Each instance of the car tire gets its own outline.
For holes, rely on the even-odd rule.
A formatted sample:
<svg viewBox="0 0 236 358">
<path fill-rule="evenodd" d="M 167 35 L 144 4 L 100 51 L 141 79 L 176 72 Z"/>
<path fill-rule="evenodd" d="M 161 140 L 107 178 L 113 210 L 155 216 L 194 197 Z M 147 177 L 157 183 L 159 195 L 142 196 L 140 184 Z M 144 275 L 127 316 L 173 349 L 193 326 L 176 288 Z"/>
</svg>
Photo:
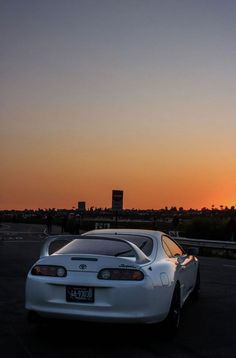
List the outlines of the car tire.
<svg viewBox="0 0 236 358">
<path fill-rule="evenodd" d="M 200 271 L 198 268 L 196 280 L 193 290 L 191 294 L 192 299 L 197 300 L 199 298 L 200 292 Z"/>
<path fill-rule="evenodd" d="M 170 309 L 167 317 L 164 322 L 166 332 L 169 334 L 175 334 L 179 326 L 181 315 L 180 293 L 180 287 L 178 283 L 175 287 L 174 292 L 172 298 Z"/>
</svg>

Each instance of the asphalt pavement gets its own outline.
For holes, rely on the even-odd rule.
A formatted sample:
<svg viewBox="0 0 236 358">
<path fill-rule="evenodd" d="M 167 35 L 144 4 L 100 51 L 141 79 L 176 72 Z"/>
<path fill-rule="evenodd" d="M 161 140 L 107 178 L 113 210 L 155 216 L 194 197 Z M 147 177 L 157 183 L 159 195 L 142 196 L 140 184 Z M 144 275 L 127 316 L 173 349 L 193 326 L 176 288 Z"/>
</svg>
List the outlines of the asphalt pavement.
<svg viewBox="0 0 236 358">
<path fill-rule="evenodd" d="M 59 320 L 47 321 L 40 327 L 31 326 L 27 321 L 27 316 L 24 306 L 24 291 L 27 272 L 38 257 L 41 245 L 45 237 L 45 227 L 40 226 L 16 225 L 1 226 L 0 233 L 0 358 L 20 358 L 31 357 L 35 358 L 88 357 L 171 357 L 193 357 L 236 358 L 236 352 L 236 260 L 200 257 L 202 282 L 200 299 L 195 302 L 187 302 L 183 310 L 182 318 L 178 333 L 171 339 L 162 335 L 161 328 L 155 328 L 150 326 L 128 325 L 106 325 Z M 55 234 L 59 233 L 58 228 L 54 228 Z"/>
</svg>

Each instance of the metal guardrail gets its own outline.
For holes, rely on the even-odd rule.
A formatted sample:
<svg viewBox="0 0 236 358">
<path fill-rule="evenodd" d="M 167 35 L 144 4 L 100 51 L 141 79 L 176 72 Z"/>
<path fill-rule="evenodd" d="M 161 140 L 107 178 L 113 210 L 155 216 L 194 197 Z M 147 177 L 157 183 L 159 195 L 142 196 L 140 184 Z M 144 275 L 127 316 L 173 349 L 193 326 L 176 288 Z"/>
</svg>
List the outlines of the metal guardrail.
<svg viewBox="0 0 236 358">
<path fill-rule="evenodd" d="M 198 247 L 214 248 L 219 249 L 232 250 L 236 250 L 236 242 L 228 241 L 209 240 L 199 239 L 194 239 L 179 237 L 172 236 L 172 238 L 178 242 L 183 245 Z"/>
</svg>

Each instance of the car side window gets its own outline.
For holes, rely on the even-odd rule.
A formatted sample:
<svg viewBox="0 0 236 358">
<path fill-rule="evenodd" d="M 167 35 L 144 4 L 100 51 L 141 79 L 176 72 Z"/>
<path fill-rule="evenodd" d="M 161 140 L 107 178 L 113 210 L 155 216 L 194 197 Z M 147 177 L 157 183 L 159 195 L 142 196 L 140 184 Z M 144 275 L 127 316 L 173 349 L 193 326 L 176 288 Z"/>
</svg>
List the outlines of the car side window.
<svg viewBox="0 0 236 358">
<path fill-rule="evenodd" d="M 162 239 L 163 247 L 166 253 L 169 257 L 175 257 L 184 255 L 184 252 L 181 247 L 176 244 L 173 240 L 166 236 L 163 236 Z"/>
<path fill-rule="evenodd" d="M 162 240 L 162 245 L 164 249 L 164 250 L 168 257 L 172 257 L 172 255 L 167 245 L 163 239 Z"/>
</svg>

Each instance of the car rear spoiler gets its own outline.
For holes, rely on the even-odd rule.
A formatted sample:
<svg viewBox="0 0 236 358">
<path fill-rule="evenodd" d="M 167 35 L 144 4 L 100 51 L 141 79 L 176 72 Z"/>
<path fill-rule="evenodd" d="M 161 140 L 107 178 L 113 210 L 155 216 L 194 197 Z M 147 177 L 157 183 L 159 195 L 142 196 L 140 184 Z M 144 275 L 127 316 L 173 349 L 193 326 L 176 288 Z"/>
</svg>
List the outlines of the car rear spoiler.
<svg viewBox="0 0 236 358">
<path fill-rule="evenodd" d="M 50 246 L 53 242 L 58 241 L 67 241 L 69 242 L 75 239 L 81 237 L 78 235 L 60 235 L 56 236 L 48 236 L 43 243 L 40 250 L 40 258 L 47 256 L 50 256 L 49 252 Z"/>
<path fill-rule="evenodd" d="M 125 243 L 130 246 L 135 255 L 137 265 L 138 264 L 144 264 L 149 262 L 150 261 L 148 257 L 145 254 L 138 246 L 131 242 L 127 240 L 119 238 L 116 238 L 104 236 L 89 236 L 85 235 L 81 236 L 77 235 L 78 236 L 70 235 L 61 235 L 57 236 L 50 236 L 46 239 L 41 248 L 40 254 L 40 258 L 47 256 L 50 256 L 49 251 L 50 246 L 52 242 L 59 241 L 70 241 L 75 239 L 98 240 L 105 240 L 117 242 L 117 241 Z"/>
</svg>

